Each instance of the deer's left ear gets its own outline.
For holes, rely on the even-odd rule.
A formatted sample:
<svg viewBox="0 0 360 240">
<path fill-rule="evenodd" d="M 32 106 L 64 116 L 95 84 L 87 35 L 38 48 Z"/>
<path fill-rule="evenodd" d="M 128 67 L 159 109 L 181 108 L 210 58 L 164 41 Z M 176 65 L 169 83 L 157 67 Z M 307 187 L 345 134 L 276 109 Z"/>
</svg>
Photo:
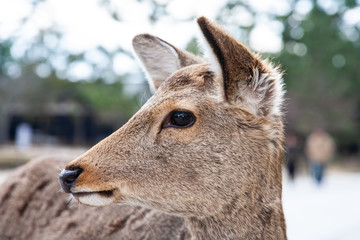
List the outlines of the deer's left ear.
<svg viewBox="0 0 360 240">
<path fill-rule="evenodd" d="M 133 47 L 136 54 L 142 63 L 143 65 L 143 69 L 145 72 L 150 85 L 153 91 L 156 91 L 163 81 L 165 80 L 172 74 L 179 69 L 190 65 L 204 62 L 201 58 L 183 50 L 177 48 L 165 41 L 159 38 L 149 34 L 141 34 L 134 37 L 133 42 Z"/>
<path fill-rule="evenodd" d="M 232 104 L 238 104 L 243 108 L 256 116 L 265 117 L 269 115 L 281 115 L 281 106 L 284 92 L 282 86 L 282 75 L 278 68 L 274 68 L 271 64 L 266 61 L 262 61 L 259 57 L 218 26 L 217 26 L 204 17 L 200 17 L 197 21 L 205 39 L 209 46 L 210 59 L 214 70 L 217 74 L 224 89 L 224 96 L 225 100 Z"/>
</svg>

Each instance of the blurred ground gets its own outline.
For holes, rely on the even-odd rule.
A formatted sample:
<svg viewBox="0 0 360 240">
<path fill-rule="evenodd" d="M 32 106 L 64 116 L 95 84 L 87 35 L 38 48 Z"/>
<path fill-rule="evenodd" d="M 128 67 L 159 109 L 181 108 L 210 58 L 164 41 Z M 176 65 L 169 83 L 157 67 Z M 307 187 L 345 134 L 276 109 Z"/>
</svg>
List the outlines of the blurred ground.
<svg viewBox="0 0 360 240">
<path fill-rule="evenodd" d="M 360 239 L 360 193 L 359 189 L 360 185 L 360 173 L 348 172 L 341 172 L 336 169 L 336 171 L 332 170 L 328 171 L 324 183 L 319 186 L 314 183 L 314 181 L 307 176 L 299 176 L 294 182 L 290 182 L 284 178 L 283 191 L 283 204 L 287 226 L 287 231 L 289 240 L 356 240 Z"/>
<path fill-rule="evenodd" d="M 298 177 L 292 183 L 284 173 L 283 194 L 283 203 L 289 240 L 356 240 L 360 239 L 360 172 L 352 164 L 343 166 L 338 164 L 333 164 L 326 172 L 325 180 L 322 185 L 317 186 L 307 173 L 306 169 L 302 169 Z M 36 146 L 29 149 L 20 151 L 9 145 L 0 147 L 0 183 L 4 182 L 14 168 L 4 168 L 5 166 L 9 167 L 23 163 L 27 161 L 31 158 L 52 154 L 64 154 L 76 156 L 80 155 L 87 150 L 84 148 L 73 148 L 54 146 L 46 146 L 44 147 Z M 14 165 L 11 159 L 16 160 Z"/>
<path fill-rule="evenodd" d="M 57 155 L 69 155 L 74 157 L 79 156 L 85 152 L 89 148 L 79 147 L 75 147 L 52 145 L 36 146 L 32 146 L 26 149 L 21 149 L 21 150 L 17 148 L 13 145 L 0 145 L 0 183 L 6 180 L 6 179 L 16 167 L 21 165 L 33 159 L 44 156 L 52 155 L 56 154 Z"/>
<path fill-rule="evenodd" d="M 0 169 L 9 168 L 15 167 L 25 163 L 31 159 L 47 155 L 62 154 L 78 156 L 84 153 L 88 148 L 78 147 L 74 147 L 54 145 L 45 145 L 41 146 L 35 145 L 25 149 L 19 149 L 12 145 L 0 145 Z"/>
</svg>

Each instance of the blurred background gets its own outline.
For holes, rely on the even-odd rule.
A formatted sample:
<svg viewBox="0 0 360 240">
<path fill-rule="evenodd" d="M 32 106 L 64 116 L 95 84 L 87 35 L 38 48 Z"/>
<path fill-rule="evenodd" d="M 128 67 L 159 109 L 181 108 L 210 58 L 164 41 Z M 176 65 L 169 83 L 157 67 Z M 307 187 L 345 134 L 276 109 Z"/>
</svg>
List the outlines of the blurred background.
<svg viewBox="0 0 360 240">
<path fill-rule="evenodd" d="M 196 17 L 205 16 L 219 23 L 235 37 L 255 51 L 261 52 L 263 56 L 282 66 L 286 87 L 286 111 L 287 157 L 284 161 L 284 204 L 290 239 L 360 239 L 360 217 L 359 201 L 360 173 L 360 0 L 220 0 L 216 1 L 200 0 L 27 0 L 0 0 L 0 167 L 6 169 L 23 164 L 33 157 L 56 152 L 79 154 L 120 127 L 137 111 L 150 95 L 146 81 L 132 53 L 131 40 L 137 34 L 147 32 L 160 37 L 176 46 L 201 55 L 202 50 L 197 41 L 199 34 L 195 21 Z M 328 142 L 328 154 L 318 161 L 313 149 L 323 148 L 315 142 Z M 332 223 L 344 215 L 349 216 L 342 226 Z M 326 201 L 329 205 L 317 215 L 315 205 L 324 205 Z M 311 224 L 304 208 L 308 210 L 316 224 Z M 327 212 L 337 210 L 339 215 L 329 218 Z M 300 225 L 306 225 L 309 231 L 301 231 Z M 319 222 L 329 223 L 324 225 L 319 228 Z M 3 175 L 12 170 L 2 170 Z M 343 206 L 349 206 L 348 211 L 344 211 Z"/>
</svg>

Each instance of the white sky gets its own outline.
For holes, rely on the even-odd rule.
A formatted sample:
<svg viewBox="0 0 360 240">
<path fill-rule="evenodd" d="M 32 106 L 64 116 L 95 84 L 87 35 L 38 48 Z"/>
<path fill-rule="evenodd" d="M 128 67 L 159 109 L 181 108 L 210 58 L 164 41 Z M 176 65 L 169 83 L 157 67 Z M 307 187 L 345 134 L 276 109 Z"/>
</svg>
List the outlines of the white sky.
<svg viewBox="0 0 360 240">
<path fill-rule="evenodd" d="M 52 26 L 56 26 L 64 35 L 58 44 L 55 37 L 46 39 L 46 44 L 51 47 L 75 54 L 84 52 L 88 52 L 87 59 L 100 65 L 105 59 L 99 52 L 91 51 L 100 46 L 111 52 L 119 47 L 131 52 L 131 40 L 137 34 L 146 32 L 156 35 L 177 46 L 183 48 L 193 36 L 198 36 L 198 30 L 195 22 L 185 20 L 193 16 L 204 16 L 214 20 L 219 9 L 223 5 L 225 0 L 212 1 L 208 0 L 174 0 L 170 2 L 167 9 L 171 16 L 162 18 L 153 25 L 148 20 L 151 13 L 151 8 L 149 1 L 140 2 L 133 0 L 125 0 L 111 1 L 111 10 L 118 13 L 122 21 L 115 21 L 104 7 L 99 7 L 99 0 L 48 0 L 41 2 L 32 17 L 21 30 L 17 30 L 20 20 L 32 13 L 31 0 L 0 0 L 0 39 L 4 39 L 14 35 L 20 37 L 11 54 L 20 58 L 39 30 L 45 31 Z M 236 15 L 227 17 L 238 25 L 248 26 L 255 21 L 256 24 L 248 39 L 242 39 L 249 43 L 250 47 L 255 50 L 265 52 L 279 52 L 283 46 L 280 35 L 283 30 L 281 23 L 269 18 L 266 13 L 270 12 L 282 15 L 289 13 L 291 0 L 261 0 L 247 1 L 258 14 L 255 20 L 244 8 L 238 7 Z M 120 73 L 134 68 L 135 63 L 125 56 L 118 55 L 113 62 L 115 72 Z M 344 19 L 350 24 L 360 24 L 360 6 L 345 14 Z M 295 7 L 300 14 L 306 14 L 311 8 L 310 0 L 302 0 Z M 75 73 L 78 68 L 84 77 L 93 74 L 90 65 L 79 64 L 82 66 L 73 66 Z M 331 11 L 334 6 L 334 0 L 321 0 L 322 5 Z M 51 59 L 59 66 L 65 67 L 64 60 L 60 56 L 56 59 Z M 157 0 L 157 2 L 165 2 L 168 0 Z"/>
<path fill-rule="evenodd" d="M 131 40 L 134 35 L 144 32 L 148 32 L 159 36 L 176 45 L 183 47 L 197 32 L 197 27 L 195 23 L 190 21 L 174 21 L 174 19 L 187 19 L 193 16 L 205 16 L 211 19 L 214 19 L 218 10 L 225 2 L 221 0 L 217 1 L 201 0 L 175 0 L 171 1 L 167 8 L 171 16 L 167 18 L 163 18 L 155 24 L 151 24 L 148 19 L 151 9 L 147 1 L 140 3 L 134 0 L 130 0 L 112 1 L 112 10 L 119 13 L 123 22 L 114 21 L 104 7 L 99 7 L 98 0 L 47 0 L 40 4 L 33 18 L 27 24 L 22 31 L 17 33 L 25 38 L 31 39 L 36 33 L 38 29 L 48 29 L 54 22 L 65 34 L 60 46 L 74 53 L 82 52 L 100 45 L 107 49 L 112 50 L 120 46 L 127 50 L 131 50 Z M 20 19 L 30 14 L 31 8 L 31 3 L 27 0 L 0 0 L 0 38 L 5 38 L 12 34 L 18 25 Z M 262 0 L 260 1 L 255 1 L 254 7 L 259 9 L 259 12 L 264 12 L 276 2 L 276 7 L 273 11 L 280 12 L 288 11 L 289 7 L 285 0 Z M 276 39 L 278 34 L 269 27 L 261 26 L 262 29 L 266 28 L 266 32 L 264 35 L 272 34 L 275 42 L 281 39 Z M 278 43 L 263 43 L 264 46 L 273 46 L 272 51 L 279 51 Z"/>
</svg>

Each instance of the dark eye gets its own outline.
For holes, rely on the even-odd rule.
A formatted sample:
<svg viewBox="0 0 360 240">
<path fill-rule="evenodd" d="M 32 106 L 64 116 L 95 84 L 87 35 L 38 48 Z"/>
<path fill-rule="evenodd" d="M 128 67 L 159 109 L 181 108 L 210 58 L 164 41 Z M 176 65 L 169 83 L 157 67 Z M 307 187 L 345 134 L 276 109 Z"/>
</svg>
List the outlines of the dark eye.
<svg viewBox="0 0 360 240">
<path fill-rule="evenodd" d="M 173 111 L 166 117 L 162 125 L 163 128 L 172 127 L 179 128 L 183 128 L 191 126 L 195 121 L 195 117 L 192 112 L 186 111 Z"/>
</svg>

